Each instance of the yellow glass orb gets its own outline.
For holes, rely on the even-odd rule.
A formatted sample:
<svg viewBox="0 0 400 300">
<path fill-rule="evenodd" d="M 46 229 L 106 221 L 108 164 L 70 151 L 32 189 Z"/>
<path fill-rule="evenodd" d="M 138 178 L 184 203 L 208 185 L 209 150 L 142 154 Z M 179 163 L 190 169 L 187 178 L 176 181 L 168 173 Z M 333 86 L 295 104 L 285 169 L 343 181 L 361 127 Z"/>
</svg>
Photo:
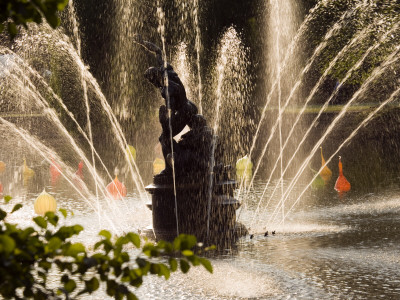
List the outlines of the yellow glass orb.
<svg viewBox="0 0 400 300">
<path fill-rule="evenodd" d="M 163 170 L 165 169 L 165 164 L 164 160 L 160 158 L 156 158 L 153 163 L 153 173 L 154 175 L 158 174 Z"/>
<path fill-rule="evenodd" d="M 325 165 L 325 167 L 321 170 L 319 175 L 321 176 L 325 183 L 326 184 L 330 181 L 332 176 L 332 172 L 328 167 L 328 166 L 324 164 L 326 164 L 325 160 L 323 156 L 322 150 L 322 146 L 321 149 L 321 166 Z"/>
<path fill-rule="evenodd" d="M 6 164 L 2 161 L 0 161 L 0 174 L 4 172 L 6 168 Z"/>
<path fill-rule="evenodd" d="M 55 198 L 49 194 L 44 190 L 38 197 L 35 201 L 34 204 L 34 209 L 36 214 L 44 215 L 47 212 L 55 212 L 57 207 L 57 204 Z"/>
<path fill-rule="evenodd" d="M 135 162 L 136 160 L 136 150 L 132 145 L 128 145 L 126 149 L 126 151 L 128 155 L 129 159 L 132 159 L 132 157 Z"/>
<path fill-rule="evenodd" d="M 236 165 L 236 174 L 238 178 L 243 178 L 247 179 L 251 178 L 252 174 L 253 163 L 251 161 L 248 157 L 247 155 L 237 160 Z"/>
</svg>

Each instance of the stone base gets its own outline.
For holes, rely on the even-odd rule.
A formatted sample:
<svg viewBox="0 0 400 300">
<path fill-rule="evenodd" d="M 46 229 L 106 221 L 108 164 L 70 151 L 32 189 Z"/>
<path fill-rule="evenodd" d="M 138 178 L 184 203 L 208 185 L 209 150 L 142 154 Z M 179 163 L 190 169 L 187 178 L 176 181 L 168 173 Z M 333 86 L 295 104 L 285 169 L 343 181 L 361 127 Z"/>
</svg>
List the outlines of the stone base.
<svg viewBox="0 0 400 300">
<path fill-rule="evenodd" d="M 208 186 L 204 180 L 199 182 L 189 181 L 185 183 L 180 182 L 176 186 L 176 200 L 174 194 L 174 185 L 157 177 L 157 182 L 146 187 L 146 189 L 152 196 L 152 202 L 146 205 L 152 210 L 153 218 L 153 228 L 156 239 L 162 239 L 171 241 L 177 236 L 177 232 L 182 233 L 195 235 L 199 242 L 210 244 L 226 244 L 228 241 L 235 242 L 237 238 L 247 233 L 243 225 L 236 223 L 236 211 L 241 204 L 233 197 L 233 193 L 236 182 L 233 180 L 228 180 L 214 184 L 213 193 L 211 203 L 209 226 L 209 233 L 207 236 L 208 212 Z M 174 210 L 177 205 L 177 212 Z"/>
</svg>

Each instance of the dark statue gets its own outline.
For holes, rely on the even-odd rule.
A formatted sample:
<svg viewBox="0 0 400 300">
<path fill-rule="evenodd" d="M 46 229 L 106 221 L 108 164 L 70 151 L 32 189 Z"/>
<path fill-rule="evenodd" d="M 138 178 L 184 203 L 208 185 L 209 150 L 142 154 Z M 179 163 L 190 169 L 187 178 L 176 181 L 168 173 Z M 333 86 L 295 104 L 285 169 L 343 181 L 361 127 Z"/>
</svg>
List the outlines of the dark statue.
<svg viewBox="0 0 400 300">
<path fill-rule="evenodd" d="M 159 120 L 162 127 L 162 133 L 159 139 L 166 164 L 166 168 L 158 176 L 172 176 L 172 160 L 174 161 L 175 173 L 176 177 L 183 177 L 192 174 L 204 173 L 208 171 L 211 154 L 212 136 L 212 130 L 207 126 L 205 118 L 199 114 L 196 105 L 186 97 L 185 87 L 171 65 L 163 61 L 161 49 L 153 43 L 143 40 L 138 34 L 134 41 L 156 56 L 158 67 L 151 67 L 147 69 L 144 75 L 147 80 L 153 85 L 160 90 L 161 95 L 166 103 L 159 108 Z M 173 138 L 185 128 L 187 125 L 191 130 L 182 136 L 180 141 L 178 142 L 171 138 L 171 130 Z M 168 105 L 170 109 L 170 119 L 168 113 Z M 173 148 L 174 153 L 170 153 Z M 173 144 L 171 148 L 171 140 Z"/>
<path fill-rule="evenodd" d="M 151 67 L 145 71 L 145 78 L 158 89 L 166 104 L 159 108 L 159 120 L 162 127 L 162 132 L 159 138 L 166 164 L 165 170 L 154 176 L 154 183 L 145 188 L 152 196 L 152 202 L 147 204 L 152 211 L 153 217 L 153 227 L 149 232 L 157 238 L 171 240 L 179 233 L 195 234 L 200 240 L 222 245 L 235 240 L 247 232 L 245 228 L 236 222 L 236 210 L 240 204 L 233 196 L 236 181 L 229 178 L 229 168 L 220 163 L 214 165 L 211 170 L 212 158 L 220 147 L 212 147 L 217 140 L 211 128 L 208 127 L 205 118 L 199 114 L 196 105 L 187 98 L 184 86 L 172 66 L 163 60 L 161 49 L 152 43 L 144 40 L 138 34 L 134 40 L 148 51 L 154 54 L 157 60 L 157 67 Z M 183 130 L 187 126 L 191 129 L 183 135 L 177 143 L 173 138 Z M 173 166 L 175 171 L 175 183 L 173 184 Z"/>
</svg>

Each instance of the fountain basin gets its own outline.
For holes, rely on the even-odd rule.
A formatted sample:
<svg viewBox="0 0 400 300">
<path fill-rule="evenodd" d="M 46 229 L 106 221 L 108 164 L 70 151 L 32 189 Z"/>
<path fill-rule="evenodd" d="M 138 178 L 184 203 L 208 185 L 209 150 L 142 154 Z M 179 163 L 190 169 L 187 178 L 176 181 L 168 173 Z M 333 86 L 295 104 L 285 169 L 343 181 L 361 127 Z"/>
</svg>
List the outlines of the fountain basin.
<svg viewBox="0 0 400 300">
<path fill-rule="evenodd" d="M 147 207 L 152 210 L 153 224 L 152 232 L 154 233 L 156 239 L 173 240 L 177 235 L 182 233 L 195 235 L 200 241 L 219 245 L 234 242 L 239 237 L 247 233 L 247 231 L 244 226 L 236 222 L 236 211 L 240 206 L 240 202 L 233 197 L 233 191 L 237 181 L 231 180 L 227 180 L 219 182 L 214 185 L 211 202 L 209 224 L 209 232 L 207 235 L 208 211 L 208 186 L 204 180 L 194 181 L 186 183 L 179 182 L 176 186 L 176 199 L 177 213 L 175 209 L 175 202 L 174 187 L 173 183 L 167 183 L 156 179 L 154 183 L 149 185 L 145 188 L 152 196 L 152 202 L 147 204 Z"/>
</svg>

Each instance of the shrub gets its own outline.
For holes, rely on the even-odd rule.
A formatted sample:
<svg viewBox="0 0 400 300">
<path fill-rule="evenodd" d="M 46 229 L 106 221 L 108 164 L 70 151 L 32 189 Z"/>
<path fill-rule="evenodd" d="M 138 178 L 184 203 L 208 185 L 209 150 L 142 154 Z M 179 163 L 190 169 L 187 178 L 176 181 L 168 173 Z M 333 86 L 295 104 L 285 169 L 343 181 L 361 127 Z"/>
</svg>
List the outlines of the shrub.
<svg viewBox="0 0 400 300">
<path fill-rule="evenodd" d="M 156 274 L 168 279 L 171 273 L 179 269 L 184 273 L 188 272 L 191 266 L 203 265 L 209 272 L 213 271 L 210 261 L 195 254 L 194 249 L 197 244 L 196 237 L 189 235 L 180 235 L 171 243 L 162 240 L 156 243 L 142 242 L 138 235 L 131 232 L 119 237 L 113 237 L 110 232 L 103 230 L 99 233 L 100 239 L 94 246 L 94 251 L 88 251 L 83 243 L 75 243 L 70 240 L 84 229 L 81 225 L 62 226 L 58 224 L 60 218 L 57 214 L 51 213 L 33 218 L 38 228 L 30 227 L 23 229 L 6 221 L 6 217 L 21 208 L 22 204 L 16 204 L 9 213 L 0 208 L 0 294 L 5 298 L 25 299 L 29 298 L 38 299 L 70 299 L 86 293 L 90 294 L 97 290 L 103 282 L 108 295 L 118 299 L 137 299 L 132 289 L 141 286 L 144 276 L 151 274 Z M 58 270 L 59 277 L 57 282 L 60 286 L 54 289 L 47 286 L 50 270 Z M 127 251 L 129 247 L 133 249 L 138 249 L 139 254 L 133 258 Z M 59 209 L 62 216 L 67 218 L 67 210 Z M 12 197 L 6 196 L 4 201 L 9 202 Z M 204 248 L 205 252 L 211 248 Z"/>
</svg>

